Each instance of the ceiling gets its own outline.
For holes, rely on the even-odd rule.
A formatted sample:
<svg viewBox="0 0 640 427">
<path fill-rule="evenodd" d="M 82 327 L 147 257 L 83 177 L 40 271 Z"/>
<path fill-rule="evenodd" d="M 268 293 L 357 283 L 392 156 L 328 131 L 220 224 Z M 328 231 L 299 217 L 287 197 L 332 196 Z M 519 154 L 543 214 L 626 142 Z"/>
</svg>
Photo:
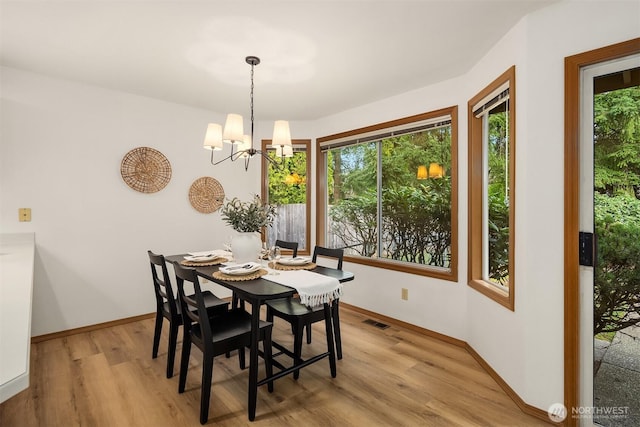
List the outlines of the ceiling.
<svg viewBox="0 0 640 427">
<path fill-rule="evenodd" d="M 247 54 L 261 57 L 261 63 L 255 67 L 255 101 L 256 119 L 312 120 L 463 74 L 525 15 L 559 0 L 444 0 L 382 1 L 360 0 L 164 1 L 145 0 L 131 1 L 2 1 L 0 5 L 0 64 L 7 66 L 162 100 L 220 112 L 248 113 L 250 77 L 250 66 L 244 61 Z"/>
</svg>

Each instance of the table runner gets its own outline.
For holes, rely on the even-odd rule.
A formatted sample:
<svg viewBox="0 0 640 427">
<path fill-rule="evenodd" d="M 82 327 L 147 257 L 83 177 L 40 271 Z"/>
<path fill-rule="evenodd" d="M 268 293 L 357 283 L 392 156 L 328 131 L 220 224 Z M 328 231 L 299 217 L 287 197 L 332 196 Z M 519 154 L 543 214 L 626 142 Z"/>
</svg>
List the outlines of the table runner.
<svg viewBox="0 0 640 427">
<path fill-rule="evenodd" d="M 297 289 L 301 303 L 310 307 L 314 307 L 341 297 L 343 290 L 343 286 L 337 279 L 313 272 L 305 270 L 294 270 L 290 271 L 279 271 L 279 274 L 269 274 L 262 277 L 264 279 Z"/>
</svg>

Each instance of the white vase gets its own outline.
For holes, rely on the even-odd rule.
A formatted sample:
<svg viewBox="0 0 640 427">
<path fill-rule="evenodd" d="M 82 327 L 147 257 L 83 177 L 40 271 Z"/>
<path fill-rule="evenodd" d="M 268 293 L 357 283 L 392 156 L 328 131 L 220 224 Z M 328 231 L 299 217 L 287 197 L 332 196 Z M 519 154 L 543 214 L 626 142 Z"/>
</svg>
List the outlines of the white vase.
<svg viewBox="0 0 640 427">
<path fill-rule="evenodd" d="M 233 255 L 234 262 L 241 263 L 255 261 L 257 261 L 262 246 L 261 241 L 260 234 L 256 232 L 238 232 L 233 237 L 231 241 L 231 248 Z"/>
</svg>

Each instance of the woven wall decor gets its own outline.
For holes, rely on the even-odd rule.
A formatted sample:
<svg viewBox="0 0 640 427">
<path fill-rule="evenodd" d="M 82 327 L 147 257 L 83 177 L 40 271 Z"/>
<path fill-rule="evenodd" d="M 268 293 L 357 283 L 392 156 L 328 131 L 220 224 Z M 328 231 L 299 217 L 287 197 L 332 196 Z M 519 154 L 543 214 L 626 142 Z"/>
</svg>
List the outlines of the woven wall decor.
<svg viewBox="0 0 640 427">
<path fill-rule="evenodd" d="M 189 199 L 192 206 L 198 211 L 202 213 L 210 213 L 214 212 L 220 208 L 224 200 L 225 194 L 222 186 L 216 179 L 209 177 L 201 177 L 194 181 L 191 186 L 189 192 Z"/>
<path fill-rule="evenodd" d="M 121 175 L 126 184 L 131 188 L 142 193 L 153 193 L 161 190 L 167 185 L 171 178 L 172 171 L 170 163 L 162 153 L 152 148 L 146 147 L 137 147 L 126 154 L 122 160 L 121 165 Z"/>
</svg>

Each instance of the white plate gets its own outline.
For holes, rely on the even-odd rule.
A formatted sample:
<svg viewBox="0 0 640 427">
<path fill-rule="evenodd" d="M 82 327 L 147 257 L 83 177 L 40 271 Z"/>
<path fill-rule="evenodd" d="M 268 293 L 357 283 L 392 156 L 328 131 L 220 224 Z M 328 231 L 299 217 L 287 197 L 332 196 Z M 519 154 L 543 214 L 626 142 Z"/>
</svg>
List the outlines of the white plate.
<svg viewBox="0 0 640 427">
<path fill-rule="evenodd" d="M 214 260 L 220 257 L 218 256 L 220 255 L 211 254 L 207 256 L 206 255 L 198 256 L 185 256 L 184 259 L 188 261 L 195 262 L 205 262 Z"/>
<path fill-rule="evenodd" d="M 280 258 L 278 261 L 279 264 L 288 265 L 294 266 L 305 265 L 311 262 L 311 258 L 305 257 L 296 257 L 292 258 Z"/>
<path fill-rule="evenodd" d="M 253 262 L 247 262 L 247 263 L 228 265 L 224 267 L 220 267 L 218 270 L 225 274 L 237 276 L 250 274 L 253 273 L 261 268 L 261 264 Z"/>
</svg>

